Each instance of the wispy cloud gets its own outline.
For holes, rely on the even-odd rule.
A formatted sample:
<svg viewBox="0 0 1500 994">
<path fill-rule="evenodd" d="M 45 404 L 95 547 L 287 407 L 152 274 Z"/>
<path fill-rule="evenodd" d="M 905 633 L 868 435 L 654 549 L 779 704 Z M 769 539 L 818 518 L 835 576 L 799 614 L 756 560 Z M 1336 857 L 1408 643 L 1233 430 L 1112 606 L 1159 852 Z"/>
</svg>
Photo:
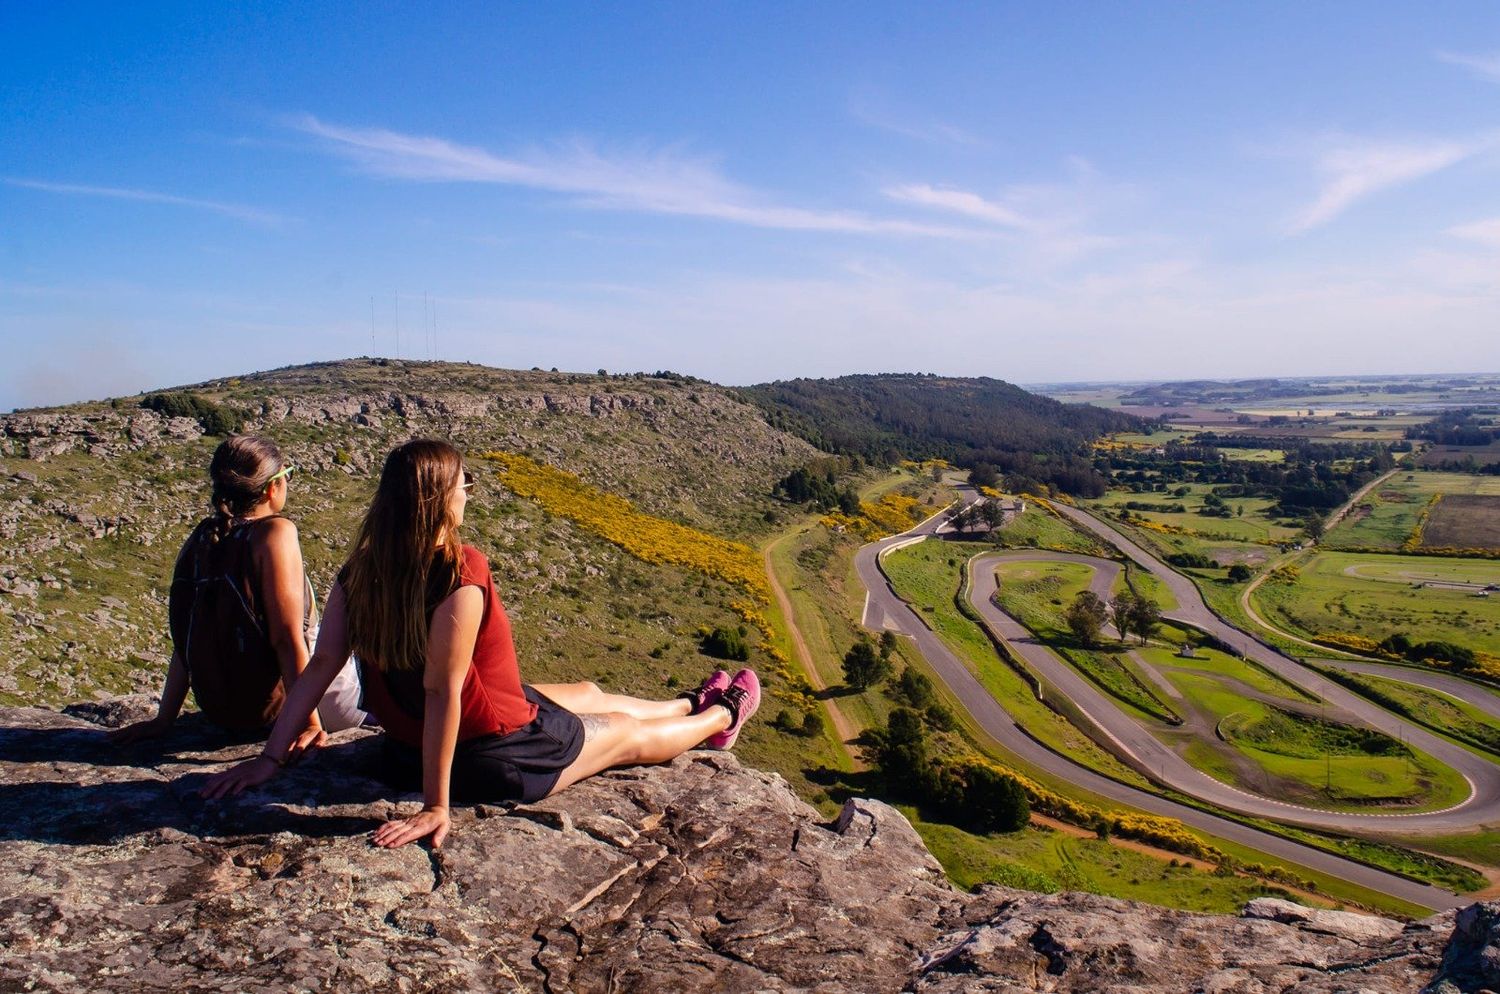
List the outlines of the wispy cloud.
<svg viewBox="0 0 1500 994">
<path fill-rule="evenodd" d="M 65 195 L 86 196 L 170 205 L 202 210 L 258 224 L 277 224 L 289 220 L 285 216 L 258 208 L 232 203 L 195 198 L 144 190 L 56 182 L 23 178 L 8 177 L 3 180 L 7 185 Z"/>
<path fill-rule="evenodd" d="M 1437 52 L 1437 58 L 1441 61 L 1464 68 L 1478 76 L 1493 81 L 1500 82 L 1500 52 L 1480 55 L 1445 52 Z"/>
<path fill-rule="evenodd" d="M 549 149 L 532 149 L 509 157 L 435 137 L 405 134 L 384 129 L 348 127 L 326 123 L 306 114 L 291 120 L 292 126 L 325 142 L 328 148 L 372 174 L 413 181 L 487 183 L 544 190 L 573 196 L 575 204 L 588 207 L 707 218 L 756 227 L 791 230 L 974 238 L 976 231 L 872 217 L 853 211 L 823 210 L 780 205 L 723 176 L 708 159 L 687 157 L 673 148 L 607 155 L 582 141 Z"/>
<path fill-rule="evenodd" d="M 1448 228 L 1446 233 L 1453 236 L 1491 246 L 1500 247 L 1500 216 L 1476 221 Z"/>
<path fill-rule="evenodd" d="M 1024 230 L 1036 230 L 1037 223 L 1006 204 L 987 199 L 976 193 L 957 189 L 935 187 L 928 184 L 917 183 L 894 186 L 886 189 L 885 194 L 894 200 L 959 214 L 1003 227 Z"/>
<path fill-rule="evenodd" d="M 1293 233 L 1302 233 L 1330 222 L 1358 202 L 1379 192 L 1414 181 L 1447 168 L 1473 155 L 1491 142 L 1432 141 L 1419 143 L 1387 144 L 1345 141 L 1325 149 L 1316 157 L 1315 168 L 1324 178 L 1322 189 L 1314 201 L 1291 218 L 1287 228 Z"/>
<path fill-rule="evenodd" d="M 867 126 L 927 144 L 972 147 L 984 145 L 984 141 L 970 132 L 958 126 L 945 122 L 933 120 L 916 122 L 903 119 L 877 106 L 878 101 L 871 96 L 858 94 L 849 101 L 849 112 L 854 119 Z"/>
</svg>

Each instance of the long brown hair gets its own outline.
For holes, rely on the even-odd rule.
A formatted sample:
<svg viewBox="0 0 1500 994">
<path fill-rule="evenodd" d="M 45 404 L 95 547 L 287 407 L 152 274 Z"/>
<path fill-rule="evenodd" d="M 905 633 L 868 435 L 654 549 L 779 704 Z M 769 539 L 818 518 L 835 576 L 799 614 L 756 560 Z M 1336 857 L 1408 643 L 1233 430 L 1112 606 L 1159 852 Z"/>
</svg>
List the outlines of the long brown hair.
<svg viewBox="0 0 1500 994">
<path fill-rule="evenodd" d="M 218 519 L 211 539 L 216 541 L 228 532 L 234 519 L 245 516 L 265 498 L 265 491 L 271 480 L 285 465 L 282 454 L 277 445 L 268 438 L 252 435 L 232 435 L 218 446 L 211 461 L 209 471 L 213 487 L 210 503 Z"/>
<path fill-rule="evenodd" d="M 457 587 L 462 552 L 450 498 L 463 466 L 460 451 L 444 440 L 416 439 L 399 446 L 387 456 L 373 501 L 359 529 L 343 578 L 351 650 L 363 661 L 383 670 L 421 669 L 425 664 L 430 610 Z"/>
</svg>

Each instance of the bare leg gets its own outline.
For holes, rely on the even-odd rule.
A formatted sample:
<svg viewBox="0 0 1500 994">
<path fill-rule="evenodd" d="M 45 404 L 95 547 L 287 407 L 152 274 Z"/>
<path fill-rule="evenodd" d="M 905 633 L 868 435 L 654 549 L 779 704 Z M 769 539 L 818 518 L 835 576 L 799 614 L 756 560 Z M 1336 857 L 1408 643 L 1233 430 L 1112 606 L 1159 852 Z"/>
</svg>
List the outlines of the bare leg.
<svg viewBox="0 0 1500 994">
<path fill-rule="evenodd" d="M 690 715 L 691 703 L 683 698 L 661 701 L 653 701 L 607 693 L 591 681 L 568 684 L 534 684 L 533 688 L 551 701 L 576 714 L 620 714 L 644 720 L 683 717 Z"/>
<path fill-rule="evenodd" d="M 551 793 L 557 792 L 593 774 L 618 766 L 665 762 L 696 746 L 709 737 L 727 729 L 732 720 L 727 708 L 714 706 L 697 715 L 642 720 L 625 713 L 586 713 L 578 715 L 584 725 L 585 743 L 578 757 L 564 770 Z"/>
</svg>

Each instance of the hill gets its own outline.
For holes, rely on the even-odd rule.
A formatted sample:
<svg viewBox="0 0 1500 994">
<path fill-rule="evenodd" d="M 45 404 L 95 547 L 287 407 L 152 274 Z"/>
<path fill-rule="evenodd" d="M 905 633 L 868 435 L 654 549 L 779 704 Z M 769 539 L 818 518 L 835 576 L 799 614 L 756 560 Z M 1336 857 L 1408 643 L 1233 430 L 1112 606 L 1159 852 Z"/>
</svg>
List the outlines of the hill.
<svg viewBox="0 0 1500 994">
<path fill-rule="evenodd" d="M 605 376 L 509 371 L 464 364 L 350 359 L 226 378 L 164 392 L 0 417 L 0 703 L 56 703 L 87 696 L 158 689 L 170 648 L 165 625 L 165 592 L 176 550 L 194 522 L 207 513 L 207 464 L 219 439 L 204 432 L 233 425 L 274 438 L 297 467 L 287 512 L 298 524 L 310 575 L 320 598 L 327 590 L 390 447 L 416 435 L 450 438 L 466 452 L 480 482 L 470 507 L 465 536 L 487 554 L 515 625 L 517 644 L 529 680 L 592 679 L 621 690 L 660 695 L 672 680 L 696 681 L 710 662 L 698 654 L 698 628 L 741 623 L 744 584 L 621 548 L 547 501 L 508 488 L 505 463 L 478 458 L 490 450 L 527 458 L 514 464 L 562 469 L 554 476 L 583 500 L 601 493 L 628 500 L 639 515 L 689 528 L 662 533 L 754 542 L 780 505 L 769 496 L 774 481 L 818 454 L 807 442 L 769 427 L 757 410 L 722 388 L 670 374 Z"/>
<path fill-rule="evenodd" d="M 1031 490 L 1038 481 L 1071 493 L 1102 492 L 1102 480 L 1087 461 L 1087 444 L 1110 432 L 1137 430 L 1144 422 L 1131 415 L 1082 404 L 1065 404 L 996 379 L 940 377 L 928 374 L 877 374 L 774 382 L 741 389 L 740 394 L 765 410 L 769 424 L 792 432 L 825 450 L 889 464 L 897 459 L 941 458 L 967 468 L 984 462 L 1017 479 L 1006 484 L 1012 490 Z"/>
</svg>

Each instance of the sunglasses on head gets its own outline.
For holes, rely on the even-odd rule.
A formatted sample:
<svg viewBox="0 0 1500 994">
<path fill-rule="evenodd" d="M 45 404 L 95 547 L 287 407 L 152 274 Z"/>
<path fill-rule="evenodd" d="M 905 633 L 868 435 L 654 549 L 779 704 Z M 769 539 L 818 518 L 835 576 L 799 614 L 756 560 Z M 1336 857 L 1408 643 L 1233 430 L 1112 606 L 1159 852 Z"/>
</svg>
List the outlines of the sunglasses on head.
<svg viewBox="0 0 1500 994">
<path fill-rule="evenodd" d="M 462 474 L 462 488 L 467 491 L 473 489 L 476 483 L 475 478 L 471 471 L 465 469 Z"/>
<path fill-rule="evenodd" d="M 274 482 L 278 479 L 285 477 L 289 479 L 295 470 L 295 466 L 289 462 L 279 471 L 275 474 L 267 481 L 267 485 Z"/>
</svg>

